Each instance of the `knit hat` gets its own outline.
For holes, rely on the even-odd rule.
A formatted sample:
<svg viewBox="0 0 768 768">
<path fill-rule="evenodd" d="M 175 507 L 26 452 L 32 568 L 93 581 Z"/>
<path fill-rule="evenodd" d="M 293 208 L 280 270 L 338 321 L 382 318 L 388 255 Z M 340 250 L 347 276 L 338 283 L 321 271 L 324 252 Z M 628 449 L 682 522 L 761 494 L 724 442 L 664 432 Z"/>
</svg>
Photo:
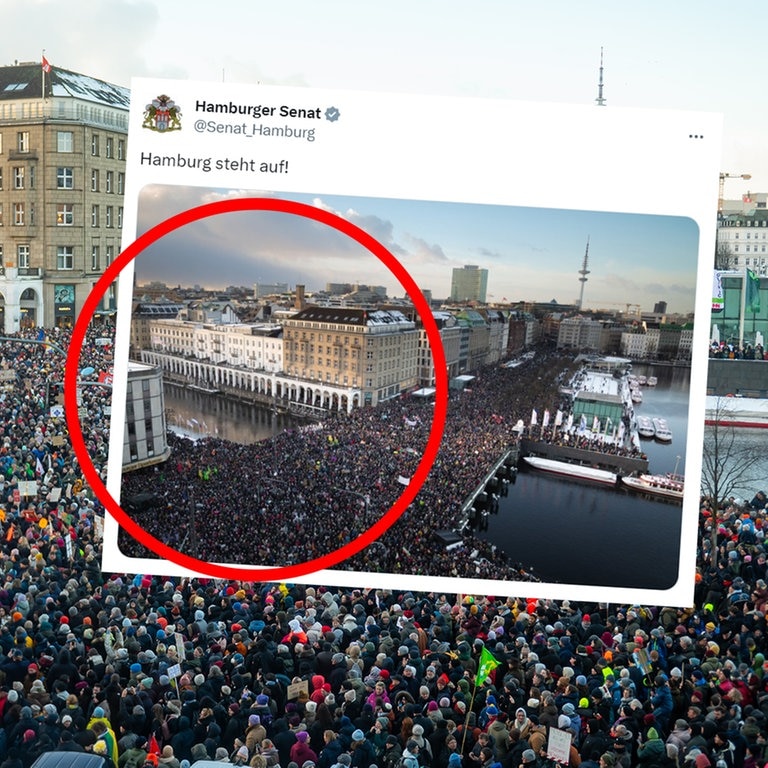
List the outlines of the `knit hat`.
<svg viewBox="0 0 768 768">
<path fill-rule="evenodd" d="M 535 753 L 533 749 L 525 749 L 522 754 L 522 762 L 525 764 L 529 763 L 533 763 L 536 761 L 536 757 Z"/>
<path fill-rule="evenodd" d="M 356 729 L 352 734 L 352 741 L 363 742 L 365 738 L 364 732 L 360 729 Z"/>
</svg>

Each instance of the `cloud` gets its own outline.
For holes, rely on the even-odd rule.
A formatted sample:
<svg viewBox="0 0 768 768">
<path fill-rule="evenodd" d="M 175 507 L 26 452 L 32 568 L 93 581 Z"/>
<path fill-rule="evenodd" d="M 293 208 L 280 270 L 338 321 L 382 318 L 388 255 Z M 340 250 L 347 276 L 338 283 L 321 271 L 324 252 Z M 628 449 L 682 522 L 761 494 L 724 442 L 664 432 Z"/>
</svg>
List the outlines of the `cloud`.
<svg viewBox="0 0 768 768">
<path fill-rule="evenodd" d="M 269 282 L 304 283 L 310 290 L 321 288 L 329 281 L 391 283 L 389 271 L 357 242 L 329 226 L 302 216 L 274 211 L 253 210 L 227 213 L 208 217 L 184 226 L 160 240 L 137 258 L 137 273 L 139 281 L 160 280 L 173 285 L 194 274 L 194 282 L 213 287 Z M 274 196 L 242 190 L 217 190 L 153 185 L 142 189 L 139 207 L 139 231 L 143 232 L 160 221 L 176 213 L 205 203 L 247 196 Z"/>
<path fill-rule="evenodd" d="M 125 73 L 139 76 L 159 73 L 150 67 L 136 43 L 152 37 L 158 28 L 159 14 L 156 4 L 145 0 L 101 0 L 95 3 L 90 0 L 68 0 L 65 7 L 57 0 L 4 0 L 2 7 L 4 19 L 18 21 L 13 26 L 12 44 L 14 52 L 32 52 L 31 57 L 38 61 L 43 46 L 47 58 L 53 66 L 95 76 L 118 85 L 129 86 Z M 7 36 L 1 48 L 8 50 L 11 41 Z M 10 63 L 7 54 L 4 62 Z"/>
</svg>

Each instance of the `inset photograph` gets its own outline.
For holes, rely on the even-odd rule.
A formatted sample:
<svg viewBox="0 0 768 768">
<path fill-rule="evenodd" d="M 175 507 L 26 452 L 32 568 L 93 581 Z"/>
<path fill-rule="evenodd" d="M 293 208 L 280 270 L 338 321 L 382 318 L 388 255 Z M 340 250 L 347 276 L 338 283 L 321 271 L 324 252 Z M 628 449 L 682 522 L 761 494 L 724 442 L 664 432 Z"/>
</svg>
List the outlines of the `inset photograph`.
<svg viewBox="0 0 768 768">
<path fill-rule="evenodd" d="M 386 247 L 419 286 L 439 330 L 449 381 L 447 418 L 437 459 L 412 504 L 378 541 L 336 566 L 340 571 L 657 589 L 677 583 L 681 547 L 696 534 L 682 529 L 684 499 L 698 504 L 699 478 L 685 490 L 689 395 L 699 229 L 691 218 L 411 200 L 281 193 L 281 197 L 325 209 L 357 225 Z M 429 438 L 437 393 L 432 349 L 414 301 L 387 266 L 347 235 L 309 218 L 270 211 L 244 211 L 205 218 L 165 236 L 136 257 L 120 505 L 151 535 L 188 556 L 216 563 L 252 566 L 288 565 L 320 557 L 354 540 L 390 509 L 411 480 Z M 142 189 L 139 206 L 139 235 L 175 213 L 215 200 L 272 193 L 153 185 Z M 123 530 L 118 547 L 129 557 L 155 557 Z"/>
</svg>

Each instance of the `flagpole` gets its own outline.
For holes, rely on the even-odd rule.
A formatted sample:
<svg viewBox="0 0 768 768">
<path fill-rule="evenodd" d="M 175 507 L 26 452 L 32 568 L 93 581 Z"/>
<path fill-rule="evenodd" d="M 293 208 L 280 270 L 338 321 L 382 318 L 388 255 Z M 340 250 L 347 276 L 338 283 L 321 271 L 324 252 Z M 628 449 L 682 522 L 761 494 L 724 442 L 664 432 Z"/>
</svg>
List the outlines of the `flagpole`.
<svg viewBox="0 0 768 768">
<path fill-rule="evenodd" d="M 745 262 L 742 280 L 741 304 L 740 311 L 739 334 L 739 349 L 743 348 L 744 329 L 746 305 L 746 297 L 748 278 L 748 270 Z"/>
<path fill-rule="evenodd" d="M 471 714 L 472 714 L 474 701 L 477 688 L 477 678 L 475 678 L 475 682 L 473 688 L 470 704 L 467 709 L 467 712 L 465 720 L 463 737 L 462 738 L 461 750 L 460 750 L 462 757 L 464 754 L 464 750 L 468 727 Z"/>
<path fill-rule="evenodd" d="M 41 90 L 41 100 L 45 100 L 45 68 L 43 63 L 45 59 L 45 49 L 42 49 L 41 64 L 41 70 L 42 74 L 41 83 L 42 83 Z"/>
</svg>

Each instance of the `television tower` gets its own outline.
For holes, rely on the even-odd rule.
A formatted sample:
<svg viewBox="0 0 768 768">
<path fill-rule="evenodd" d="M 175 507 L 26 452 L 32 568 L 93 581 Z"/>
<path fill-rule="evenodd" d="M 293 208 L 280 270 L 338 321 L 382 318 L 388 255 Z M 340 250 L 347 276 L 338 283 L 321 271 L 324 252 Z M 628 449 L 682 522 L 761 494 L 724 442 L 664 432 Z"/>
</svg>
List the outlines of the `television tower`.
<svg viewBox="0 0 768 768">
<path fill-rule="evenodd" d="M 581 311 L 583 307 L 583 297 L 585 284 L 588 280 L 587 275 L 591 272 L 587 269 L 588 263 L 589 237 L 588 237 L 582 267 L 578 273 L 582 276 L 578 279 L 581 283 L 579 302 L 579 311 Z"/>
<path fill-rule="evenodd" d="M 599 73 L 598 94 L 596 101 L 597 106 L 605 106 L 606 99 L 603 96 L 603 49 L 601 46 L 601 52 Z"/>
</svg>

